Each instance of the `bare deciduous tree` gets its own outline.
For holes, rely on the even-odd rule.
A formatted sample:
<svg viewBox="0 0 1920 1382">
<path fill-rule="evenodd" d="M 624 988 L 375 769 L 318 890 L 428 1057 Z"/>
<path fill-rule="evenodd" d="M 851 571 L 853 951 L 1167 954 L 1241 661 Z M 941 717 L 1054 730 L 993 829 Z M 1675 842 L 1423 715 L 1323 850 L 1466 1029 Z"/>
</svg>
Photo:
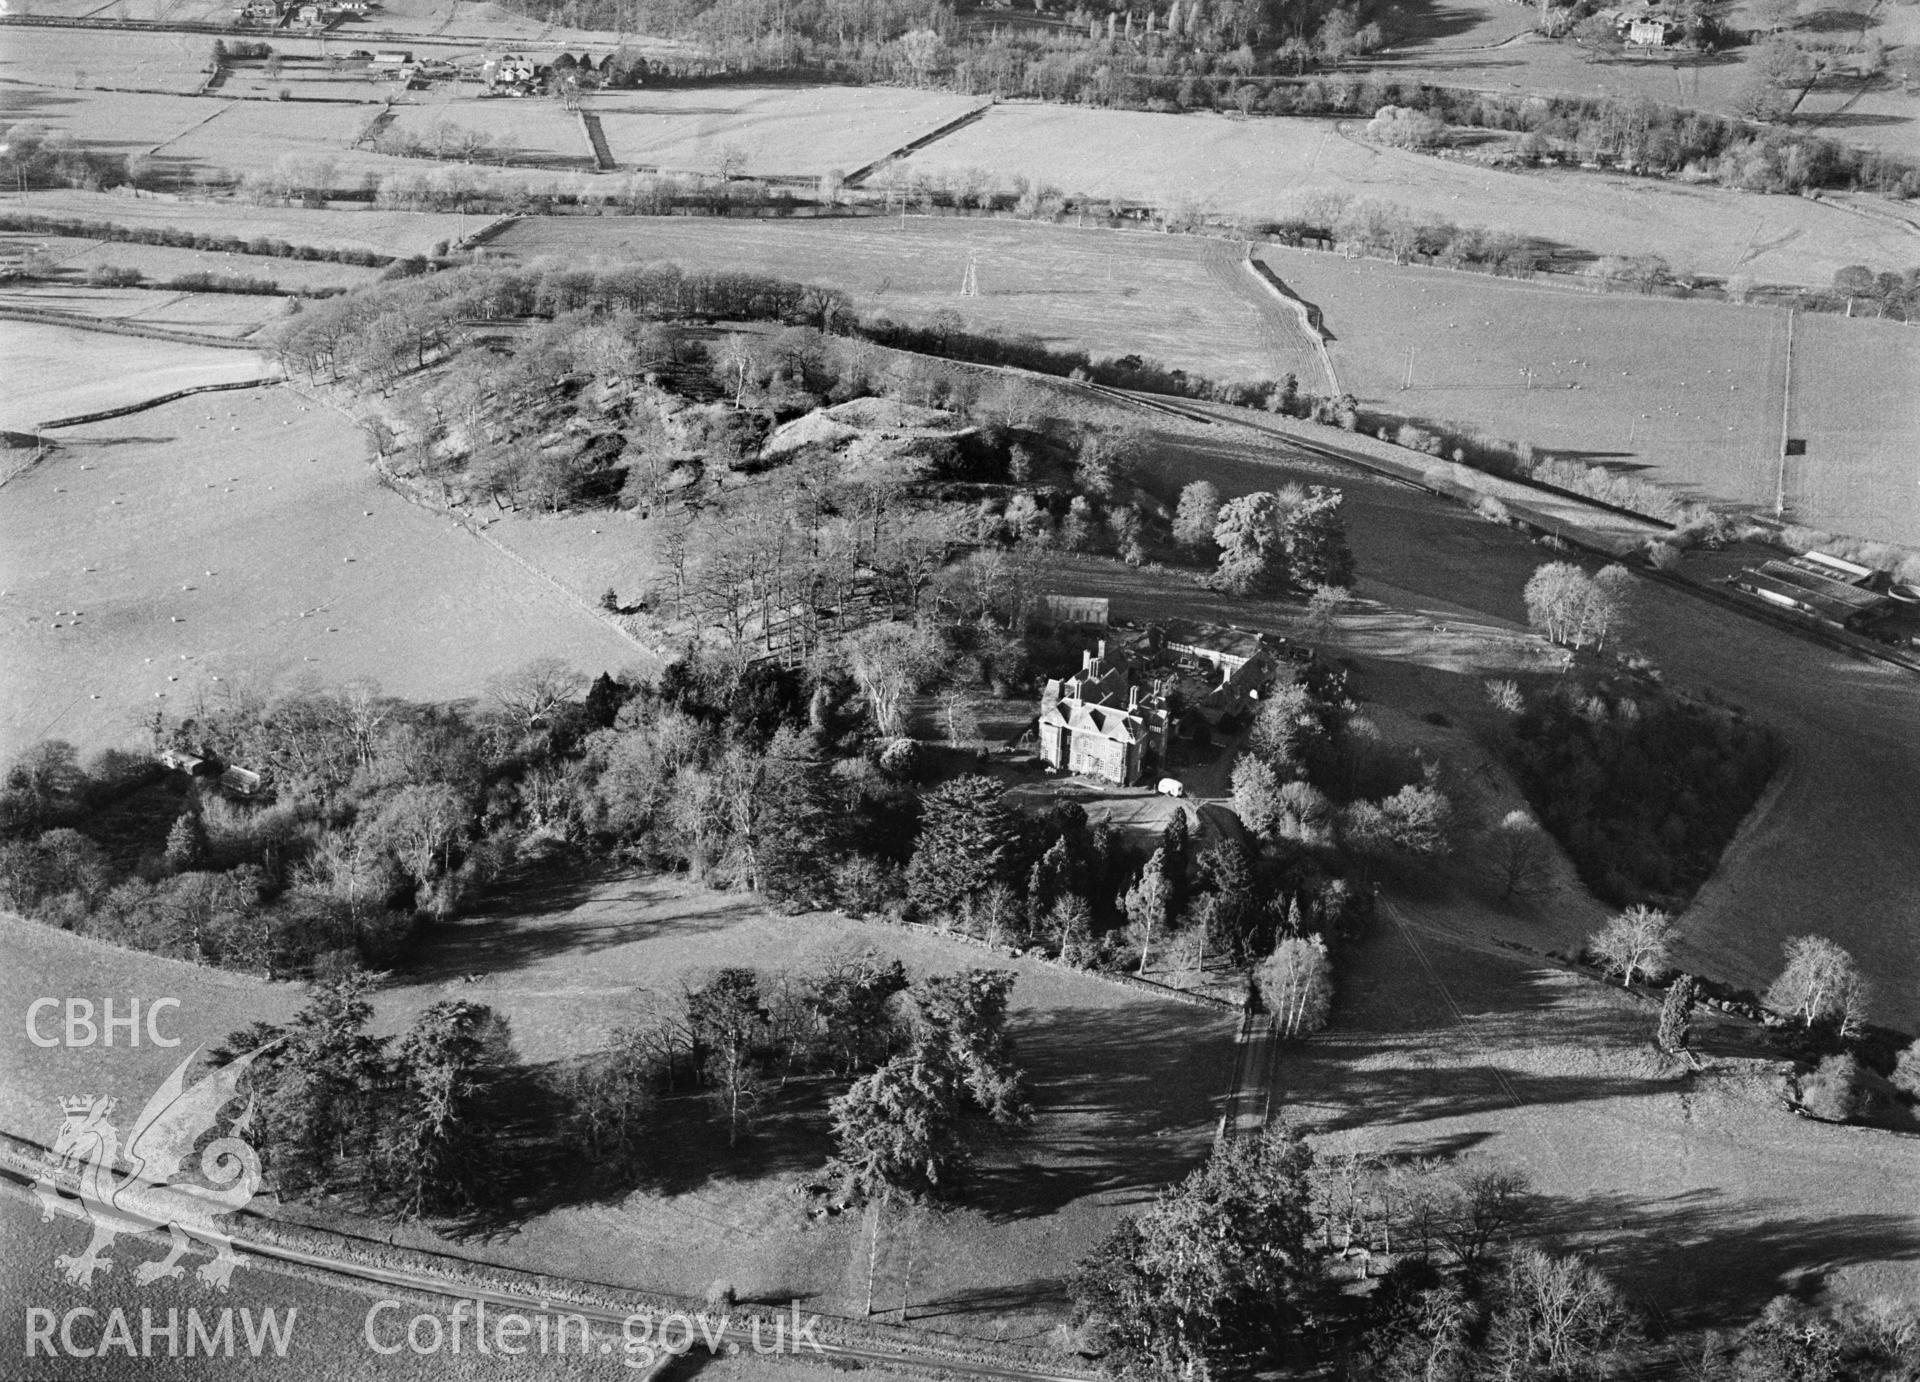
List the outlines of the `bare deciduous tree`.
<svg viewBox="0 0 1920 1382">
<path fill-rule="evenodd" d="M 879 734 L 895 738 L 904 733 L 904 698 L 924 685 L 938 670 L 941 649 L 933 635 L 914 625 L 894 622 L 874 625 L 854 636 L 846 644 L 848 665 L 868 700 Z"/>
<path fill-rule="evenodd" d="M 1666 911 L 1635 905 L 1616 915 L 1589 938 L 1589 947 L 1609 974 L 1619 978 L 1624 987 L 1630 987 L 1636 975 L 1655 981 L 1669 971 L 1675 921 Z"/>
<path fill-rule="evenodd" d="M 1490 878 L 1501 890 L 1501 900 L 1534 896 L 1547 890 L 1551 883 L 1551 846 L 1545 832 L 1531 814 L 1522 808 L 1507 812 L 1487 833 L 1482 842 L 1484 865 Z"/>
<path fill-rule="evenodd" d="M 1825 937 L 1809 935 L 1790 939 L 1785 945 L 1786 966 L 1765 995 L 1768 1008 L 1800 1019 L 1807 1028 L 1828 1022 L 1836 1026 L 1844 1037 L 1855 1034 L 1865 1020 L 1870 988 L 1849 952 Z"/>
<path fill-rule="evenodd" d="M 1282 1035 L 1292 1037 L 1310 1034 L 1325 1027 L 1330 1012 L 1333 989 L 1331 964 L 1324 941 L 1316 935 L 1283 940 L 1258 972 L 1257 980 L 1263 1000 L 1274 1016 Z"/>
<path fill-rule="evenodd" d="M 501 708 L 528 729 L 536 727 L 560 706 L 581 696 L 587 687 L 586 679 L 559 658 L 539 658 L 512 672 L 495 678 L 489 683 L 489 691 Z"/>
</svg>

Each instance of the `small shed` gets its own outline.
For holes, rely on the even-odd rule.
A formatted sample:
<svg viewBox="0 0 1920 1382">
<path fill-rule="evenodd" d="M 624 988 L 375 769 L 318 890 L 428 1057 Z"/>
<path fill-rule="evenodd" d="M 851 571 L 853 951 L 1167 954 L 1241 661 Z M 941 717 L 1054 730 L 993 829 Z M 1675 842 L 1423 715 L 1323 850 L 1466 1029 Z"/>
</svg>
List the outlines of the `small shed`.
<svg viewBox="0 0 1920 1382">
<path fill-rule="evenodd" d="M 221 788 L 231 795 L 244 798 L 251 798 L 259 795 L 264 784 L 261 773 L 233 765 L 221 773 L 219 780 Z"/>
<path fill-rule="evenodd" d="M 168 748 L 163 750 L 156 756 L 156 760 L 163 768 L 184 772 L 191 776 L 200 775 L 205 767 L 205 760 L 200 756 L 179 748 Z"/>
</svg>

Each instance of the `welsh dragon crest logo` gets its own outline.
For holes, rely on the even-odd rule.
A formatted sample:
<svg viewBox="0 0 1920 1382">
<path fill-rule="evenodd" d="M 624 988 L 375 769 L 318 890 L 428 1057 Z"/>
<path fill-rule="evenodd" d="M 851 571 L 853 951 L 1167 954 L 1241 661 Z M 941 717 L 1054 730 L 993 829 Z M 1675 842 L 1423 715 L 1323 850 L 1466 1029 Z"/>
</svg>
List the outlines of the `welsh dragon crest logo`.
<svg viewBox="0 0 1920 1382">
<path fill-rule="evenodd" d="M 140 1264 L 134 1278 L 141 1285 L 184 1275 L 180 1260 L 196 1238 L 214 1255 L 195 1275 L 216 1290 L 226 1291 L 233 1268 L 246 1261 L 215 1221 L 248 1205 L 262 1181 L 258 1154 L 243 1138 L 254 1118 L 252 1101 L 230 1127 L 199 1150 L 197 1180 L 181 1173 L 206 1134 L 216 1130 L 222 1111 L 239 1097 L 238 1085 L 253 1062 L 274 1044 L 269 1042 L 186 1087 L 186 1074 L 199 1052 L 188 1054 L 147 1101 L 124 1144 L 111 1119 L 115 1101 L 101 1096 L 62 1099 L 63 1121 L 51 1152 L 57 1166 L 78 1175 L 78 1197 L 70 1197 L 51 1172 L 39 1175 L 34 1192 L 42 1203 L 42 1222 L 51 1221 L 57 1208 L 74 1204 L 92 1224 L 92 1238 L 80 1256 L 62 1255 L 55 1260 L 69 1282 L 87 1290 L 97 1272 L 111 1271 L 114 1262 L 102 1254 L 115 1238 L 164 1228 L 171 1237 L 171 1250 L 164 1259 Z"/>
</svg>

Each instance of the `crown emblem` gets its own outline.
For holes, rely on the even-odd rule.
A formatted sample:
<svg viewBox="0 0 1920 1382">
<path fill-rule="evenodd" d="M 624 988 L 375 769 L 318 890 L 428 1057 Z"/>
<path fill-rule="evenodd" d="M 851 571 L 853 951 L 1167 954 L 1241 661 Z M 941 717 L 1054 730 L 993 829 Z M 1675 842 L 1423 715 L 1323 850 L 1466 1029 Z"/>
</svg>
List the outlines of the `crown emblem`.
<svg viewBox="0 0 1920 1382">
<path fill-rule="evenodd" d="M 92 1109 L 93 1101 L 90 1096 L 70 1096 L 61 1099 L 61 1106 L 64 1113 L 68 1115 L 80 1115 L 88 1113 Z"/>
</svg>

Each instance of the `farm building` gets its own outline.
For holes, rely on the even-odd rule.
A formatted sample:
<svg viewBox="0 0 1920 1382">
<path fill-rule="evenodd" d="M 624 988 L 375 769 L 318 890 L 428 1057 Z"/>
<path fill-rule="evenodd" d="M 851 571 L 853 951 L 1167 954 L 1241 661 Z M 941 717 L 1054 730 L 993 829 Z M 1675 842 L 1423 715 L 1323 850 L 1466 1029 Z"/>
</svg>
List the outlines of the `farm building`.
<svg viewBox="0 0 1920 1382">
<path fill-rule="evenodd" d="M 1175 655 L 1206 662 L 1231 677 L 1268 655 L 1268 641 L 1264 635 L 1232 626 L 1180 619 L 1175 619 L 1151 627 L 1150 635 L 1158 646 Z"/>
<path fill-rule="evenodd" d="M 220 774 L 219 784 L 227 792 L 235 797 L 249 798 L 259 795 L 264 784 L 261 773 L 241 767 L 233 766 L 227 768 Z"/>
<path fill-rule="evenodd" d="M 1041 598 L 1048 623 L 1055 626 L 1106 628 L 1110 621 L 1110 600 L 1104 597 L 1081 597 L 1046 594 Z"/>
<path fill-rule="evenodd" d="M 501 54 L 487 57 L 482 64 L 481 73 L 484 82 L 489 89 L 512 88 L 533 88 L 544 71 L 531 57 L 523 54 Z"/>
<path fill-rule="evenodd" d="M 1276 657 L 1282 641 L 1232 626 L 1184 620 L 1172 620 L 1148 628 L 1145 641 L 1152 655 L 1165 666 L 1167 690 L 1177 692 L 1183 704 L 1204 718 L 1209 726 L 1218 727 L 1221 721 L 1247 714 L 1282 668 L 1291 681 L 1291 669 Z"/>
<path fill-rule="evenodd" d="M 1889 597 L 1874 587 L 1885 581 L 1880 572 L 1818 551 L 1790 558 L 1766 561 L 1757 567 L 1746 568 L 1729 579 L 1735 588 L 1775 607 L 1799 613 L 1840 628 L 1859 630 L 1891 609 Z"/>
<path fill-rule="evenodd" d="M 161 767 L 186 773 L 190 776 L 205 775 L 211 771 L 203 757 L 179 748 L 167 748 L 158 754 L 156 760 Z"/>
<path fill-rule="evenodd" d="M 1065 679 L 1049 679 L 1043 691 L 1038 730 L 1043 759 L 1057 770 L 1090 776 L 1121 785 L 1133 784 L 1164 758 L 1169 719 L 1163 698 L 1155 687 L 1144 702 L 1124 653 L 1110 653 L 1103 639 L 1096 650 L 1084 653 L 1081 672 Z"/>
</svg>

